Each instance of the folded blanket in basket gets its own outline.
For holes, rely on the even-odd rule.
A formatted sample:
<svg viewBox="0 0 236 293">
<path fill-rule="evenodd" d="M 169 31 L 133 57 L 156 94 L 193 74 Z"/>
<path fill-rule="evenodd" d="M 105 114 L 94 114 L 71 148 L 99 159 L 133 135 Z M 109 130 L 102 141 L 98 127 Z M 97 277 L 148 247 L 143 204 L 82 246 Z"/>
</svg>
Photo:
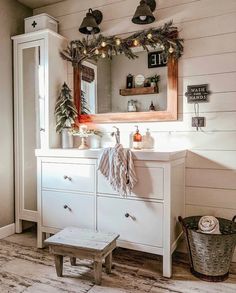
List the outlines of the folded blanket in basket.
<svg viewBox="0 0 236 293">
<path fill-rule="evenodd" d="M 219 227 L 219 223 L 218 219 L 212 216 L 204 216 L 200 218 L 198 225 L 199 230 L 197 231 L 200 232 L 210 234 L 221 234 Z"/>
</svg>

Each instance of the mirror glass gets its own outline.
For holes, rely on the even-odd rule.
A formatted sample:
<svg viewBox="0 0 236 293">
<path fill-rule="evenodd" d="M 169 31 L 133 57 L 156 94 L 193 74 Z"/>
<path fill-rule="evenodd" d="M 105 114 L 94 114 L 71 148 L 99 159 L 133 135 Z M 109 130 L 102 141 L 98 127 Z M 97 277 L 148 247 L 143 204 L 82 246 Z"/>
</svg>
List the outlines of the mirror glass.
<svg viewBox="0 0 236 293">
<path fill-rule="evenodd" d="M 135 59 L 129 59 L 123 54 L 115 56 L 111 60 L 108 58 L 100 58 L 98 62 L 84 62 L 82 68 L 82 79 L 81 86 L 83 93 L 81 107 L 82 114 L 122 113 L 133 112 L 149 112 L 150 110 L 161 111 L 166 111 L 167 107 L 167 70 L 166 61 L 161 54 L 149 53 L 140 48 L 135 48 L 135 54 L 139 57 Z M 156 84 L 155 76 L 159 76 L 159 80 Z M 129 74 L 132 76 L 127 80 Z M 156 68 L 157 64 L 162 65 Z M 128 87 L 133 87 L 128 89 Z"/>
<path fill-rule="evenodd" d="M 29 48 L 22 49 L 22 73 L 23 105 L 23 121 L 24 145 L 23 152 L 24 150 L 23 159 L 23 167 L 24 189 L 24 209 L 28 210 L 37 211 L 36 181 L 37 177 L 36 175 L 37 165 L 36 167 L 35 149 L 40 147 L 40 141 L 38 125 L 39 118 L 37 116 L 39 104 L 38 96 L 39 82 L 39 68 L 38 64 L 39 52 L 40 47 L 33 47 Z"/>
</svg>

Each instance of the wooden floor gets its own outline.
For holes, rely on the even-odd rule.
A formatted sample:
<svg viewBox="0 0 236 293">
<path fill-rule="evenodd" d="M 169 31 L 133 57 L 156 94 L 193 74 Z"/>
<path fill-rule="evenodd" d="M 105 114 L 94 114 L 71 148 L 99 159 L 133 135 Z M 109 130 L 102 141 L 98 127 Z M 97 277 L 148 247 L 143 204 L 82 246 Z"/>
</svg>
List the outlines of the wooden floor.
<svg viewBox="0 0 236 293">
<path fill-rule="evenodd" d="M 96 293 L 126 293 L 130 292 L 171 293 L 236 293 L 236 264 L 231 266 L 231 271 L 230 278 L 226 281 L 222 283 L 211 283 L 203 282 L 192 276 L 189 272 L 186 256 L 182 254 L 174 256 L 174 264 L 173 268 L 174 272 L 172 279 L 167 279 L 161 276 L 161 258 L 153 255 L 122 249 L 116 249 L 114 256 L 114 267 L 111 275 L 103 274 L 102 286 L 94 286 L 93 279 L 92 263 L 87 260 L 81 260 L 76 267 L 71 267 L 68 259 L 65 259 L 64 274 L 64 278 L 57 278 L 55 271 L 53 257 L 49 254 L 47 249 L 39 249 L 35 248 L 36 242 L 36 236 L 31 232 L 18 235 L 14 235 L 0 241 L 0 293 L 11 292 L 28 292 L 35 293 L 44 292 L 53 293 L 57 292 Z"/>
</svg>

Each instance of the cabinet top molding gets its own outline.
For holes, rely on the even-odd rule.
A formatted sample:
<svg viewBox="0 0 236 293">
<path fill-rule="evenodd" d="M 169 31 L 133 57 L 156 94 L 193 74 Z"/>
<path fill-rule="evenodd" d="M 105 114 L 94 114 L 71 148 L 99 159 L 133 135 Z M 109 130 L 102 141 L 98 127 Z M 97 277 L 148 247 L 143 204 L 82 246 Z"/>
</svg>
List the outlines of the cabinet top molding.
<svg viewBox="0 0 236 293">
<path fill-rule="evenodd" d="M 98 159 L 102 153 L 103 149 L 98 149 L 94 150 L 90 149 L 88 150 L 68 149 L 70 150 L 62 149 L 36 149 L 35 153 L 37 157 L 45 157 L 76 158 L 81 158 Z M 153 161 L 170 161 L 175 160 L 186 157 L 187 150 L 132 150 L 133 154 L 134 160 Z"/>
</svg>

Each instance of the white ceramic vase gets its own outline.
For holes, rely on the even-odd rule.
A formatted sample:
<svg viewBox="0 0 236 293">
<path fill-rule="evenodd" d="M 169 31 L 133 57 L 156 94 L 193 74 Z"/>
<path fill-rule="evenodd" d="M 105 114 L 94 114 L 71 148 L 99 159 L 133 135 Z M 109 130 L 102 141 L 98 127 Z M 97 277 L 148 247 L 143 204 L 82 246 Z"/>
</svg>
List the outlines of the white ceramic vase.
<svg viewBox="0 0 236 293">
<path fill-rule="evenodd" d="M 69 148 L 73 148 L 73 135 L 69 132 L 70 128 L 63 128 L 62 131 L 61 135 L 62 141 L 62 148 L 65 149 Z"/>
<path fill-rule="evenodd" d="M 99 149 L 101 144 L 101 140 L 100 136 L 96 135 L 92 135 L 89 137 L 90 141 L 90 148 L 93 149 Z"/>
</svg>

